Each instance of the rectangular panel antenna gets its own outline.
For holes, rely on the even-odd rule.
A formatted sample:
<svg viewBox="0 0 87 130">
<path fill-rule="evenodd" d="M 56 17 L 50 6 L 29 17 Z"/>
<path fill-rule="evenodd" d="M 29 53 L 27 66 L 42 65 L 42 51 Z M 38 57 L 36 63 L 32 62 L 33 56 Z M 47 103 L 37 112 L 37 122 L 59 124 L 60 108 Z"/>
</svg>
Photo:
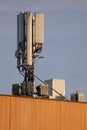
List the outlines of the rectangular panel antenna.
<svg viewBox="0 0 87 130">
<path fill-rule="evenodd" d="M 35 43 L 39 43 L 42 44 L 44 43 L 44 14 L 40 13 L 35 13 Z"/>
<path fill-rule="evenodd" d="M 27 65 L 29 66 L 30 65 L 31 67 L 32 63 L 32 13 L 27 13 Z"/>
</svg>

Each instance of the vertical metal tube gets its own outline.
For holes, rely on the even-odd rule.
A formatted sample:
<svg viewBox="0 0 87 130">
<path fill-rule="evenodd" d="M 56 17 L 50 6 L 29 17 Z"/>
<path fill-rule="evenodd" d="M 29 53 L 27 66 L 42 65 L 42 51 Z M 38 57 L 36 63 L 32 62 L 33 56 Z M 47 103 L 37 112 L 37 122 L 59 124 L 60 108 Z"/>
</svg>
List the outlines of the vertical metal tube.
<svg viewBox="0 0 87 130">
<path fill-rule="evenodd" d="M 27 13 L 27 66 L 32 66 L 32 13 Z"/>
</svg>

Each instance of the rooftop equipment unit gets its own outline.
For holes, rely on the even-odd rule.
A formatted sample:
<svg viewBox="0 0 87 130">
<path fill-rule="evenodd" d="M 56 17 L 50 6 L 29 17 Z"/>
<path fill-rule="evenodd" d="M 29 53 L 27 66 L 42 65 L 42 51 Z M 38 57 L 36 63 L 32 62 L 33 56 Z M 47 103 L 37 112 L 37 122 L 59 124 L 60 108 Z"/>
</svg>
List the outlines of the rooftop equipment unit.
<svg viewBox="0 0 87 130">
<path fill-rule="evenodd" d="M 36 87 L 37 90 L 37 94 L 38 96 L 49 97 L 49 89 L 48 85 L 47 85 L 41 84 L 43 85 L 40 85 Z"/>
</svg>

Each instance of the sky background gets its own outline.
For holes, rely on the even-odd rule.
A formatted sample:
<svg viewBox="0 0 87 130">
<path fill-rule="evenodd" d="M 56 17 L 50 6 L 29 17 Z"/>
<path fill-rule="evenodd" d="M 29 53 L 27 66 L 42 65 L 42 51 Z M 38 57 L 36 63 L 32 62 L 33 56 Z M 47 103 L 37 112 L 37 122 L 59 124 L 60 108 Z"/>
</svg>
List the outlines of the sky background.
<svg viewBox="0 0 87 130">
<path fill-rule="evenodd" d="M 44 13 L 45 23 L 44 43 L 44 47 L 42 53 L 39 55 L 44 56 L 44 59 L 37 59 L 35 65 L 35 74 L 41 78 L 43 80 L 45 80 L 53 78 L 64 79 L 65 81 L 66 90 L 66 94 L 67 98 L 70 98 L 70 94 L 76 91 L 78 91 L 85 94 L 85 101 L 87 101 L 87 47 L 87 0 L 34 0 L 0 0 L 0 93 L 7 94 L 11 94 L 11 92 L 12 84 L 17 83 L 21 83 L 23 80 L 23 78 L 19 73 L 16 67 L 16 62 L 15 53 L 17 45 L 17 15 L 21 12 L 27 11 L 36 12 L 36 11 Z"/>
</svg>

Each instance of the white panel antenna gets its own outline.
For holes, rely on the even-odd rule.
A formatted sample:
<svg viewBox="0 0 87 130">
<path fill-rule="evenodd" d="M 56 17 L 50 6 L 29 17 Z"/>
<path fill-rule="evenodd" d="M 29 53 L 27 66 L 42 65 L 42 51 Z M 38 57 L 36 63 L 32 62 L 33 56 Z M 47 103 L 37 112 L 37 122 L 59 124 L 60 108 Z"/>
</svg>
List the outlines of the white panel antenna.
<svg viewBox="0 0 87 130">
<path fill-rule="evenodd" d="M 40 13 L 36 13 L 34 14 L 35 20 L 35 42 L 34 40 L 35 47 L 37 52 L 42 50 L 44 41 L 44 14 Z"/>
<path fill-rule="evenodd" d="M 27 65 L 32 65 L 32 13 L 27 13 Z"/>
</svg>

